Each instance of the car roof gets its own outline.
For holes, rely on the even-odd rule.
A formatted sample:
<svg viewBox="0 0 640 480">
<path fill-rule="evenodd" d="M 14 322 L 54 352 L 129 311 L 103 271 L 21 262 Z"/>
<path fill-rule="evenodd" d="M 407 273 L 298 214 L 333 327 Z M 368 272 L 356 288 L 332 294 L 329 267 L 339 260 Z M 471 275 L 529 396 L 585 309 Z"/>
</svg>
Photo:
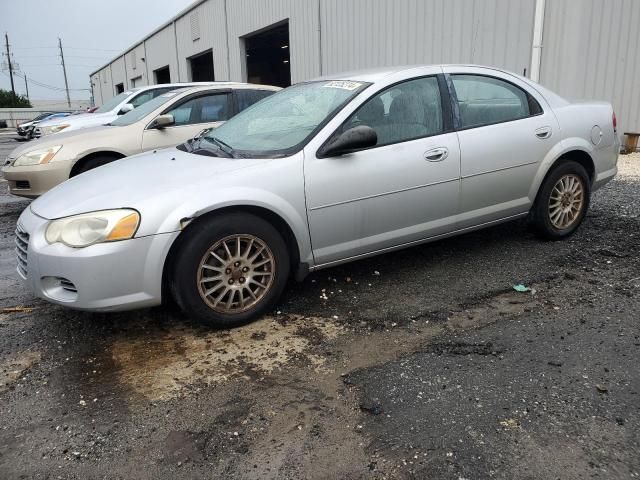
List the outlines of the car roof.
<svg viewBox="0 0 640 480">
<path fill-rule="evenodd" d="M 326 75 L 313 80 L 348 80 L 374 83 L 381 80 L 386 77 L 395 74 L 419 68 L 430 67 L 442 68 L 447 67 L 466 67 L 479 68 L 491 71 L 491 70 L 499 72 L 513 75 L 513 73 L 502 69 L 488 66 L 471 64 L 416 64 L 412 65 L 406 65 L 385 67 L 361 70 L 342 72 L 330 75 Z"/>
<path fill-rule="evenodd" d="M 215 81 L 213 82 L 187 82 L 151 85 L 129 89 L 126 91 L 137 92 L 148 90 L 162 88 L 171 88 L 175 90 L 187 88 L 199 87 L 206 88 L 216 87 L 217 88 L 225 88 L 240 89 L 245 88 L 260 89 L 276 91 L 281 88 L 268 85 L 262 85 L 239 82 Z"/>
</svg>

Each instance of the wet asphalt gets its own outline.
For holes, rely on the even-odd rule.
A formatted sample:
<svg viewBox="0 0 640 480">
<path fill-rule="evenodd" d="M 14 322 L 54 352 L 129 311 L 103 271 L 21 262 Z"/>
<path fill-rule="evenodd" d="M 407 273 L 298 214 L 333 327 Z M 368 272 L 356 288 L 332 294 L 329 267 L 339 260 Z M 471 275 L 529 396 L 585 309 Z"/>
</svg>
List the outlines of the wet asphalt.
<svg viewBox="0 0 640 480">
<path fill-rule="evenodd" d="M 640 232 L 640 156 L 622 158 L 619 177 L 595 195 L 583 227 L 566 242 L 541 242 L 529 233 L 524 222 L 517 222 L 315 273 L 300 284 L 291 284 L 275 312 L 251 325 L 231 331 L 212 331 L 193 324 L 178 312 L 162 308 L 114 314 L 82 313 L 47 304 L 25 290 L 14 272 L 13 232 L 18 215 L 29 203 L 6 194 L 6 182 L 0 187 L 0 478 L 358 478 L 529 479 L 638 478 L 640 474 L 640 326 L 640 261 L 637 251 Z M 0 135 L 0 160 L 16 145 L 11 135 Z M 512 287 L 520 282 L 534 291 L 518 293 Z"/>
</svg>

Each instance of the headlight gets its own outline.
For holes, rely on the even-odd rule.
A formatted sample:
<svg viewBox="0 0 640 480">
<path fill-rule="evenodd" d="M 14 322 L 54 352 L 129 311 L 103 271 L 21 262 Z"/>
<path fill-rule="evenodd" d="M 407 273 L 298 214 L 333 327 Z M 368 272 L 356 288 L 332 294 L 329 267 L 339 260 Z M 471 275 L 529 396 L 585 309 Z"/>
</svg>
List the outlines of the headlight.
<svg viewBox="0 0 640 480">
<path fill-rule="evenodd" d="M 41 127 L 41 134 L 44 136 L 55 133 L 57 133 L 69 127 L 71 125 L 67 124 L 59 124 L 61 125 L 57 125 Z"/>
<path fill-rule="evenodd" d="M 14 163 L 14 166 L 24 166 L 42 164 L 46 164 L 50 162 L 56 154 L 62 147 L 61 145 L 30 151 L 18 157 Z"/>
<path fill-rule="evenodd" d="M 63 218 L 51 221 L 46 229 L 45 238 L 49 244 L 62 243 L 70 247 L 80 248 L 98 243 L 125 240 L 133 237 L 138 227 L 141 218 L 137 211 L 130 209 L 117 209 L 100 211 Z"/>
</svg>

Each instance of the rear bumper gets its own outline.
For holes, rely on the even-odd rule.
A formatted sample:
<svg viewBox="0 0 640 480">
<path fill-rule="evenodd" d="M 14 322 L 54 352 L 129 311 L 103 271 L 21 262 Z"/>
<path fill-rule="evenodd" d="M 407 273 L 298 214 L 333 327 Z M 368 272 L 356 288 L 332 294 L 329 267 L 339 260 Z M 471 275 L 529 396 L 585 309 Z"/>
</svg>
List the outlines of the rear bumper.
<svg viewBox="0 0 640 480">
<path fill-rule="evenodd" d="M 59 161 L 44 165 L 22 166 L 24 167 L 7 166 L 2 169 L 3 176 L 8 181 L 10 194 L 31 198 L 35 198 L 45 193 L 52 188 L 68 179 L 69 177 L 73 162 L 69 161 Z"/>
<path fill-rule="evenodd" d="M 36 215 L 27 207 L 17 222 L 23 249 L 15 253 L 23 255 L 18 261 L 18 273 L 35 295 L 50 302 L 79 310 L 102 311 L 118 311 L 153 306 L 161 303 L 162 283 L 162 274 L 166 257 L 170 247 L 179 232 L 148 236 L 124 241 L 98 244 L 83 248 L 71 248 L 61 244 L 47 244 L 44 235 L 49 221 Z M 24 253 L 24 243 L 28 246 Z"/>
</svg>

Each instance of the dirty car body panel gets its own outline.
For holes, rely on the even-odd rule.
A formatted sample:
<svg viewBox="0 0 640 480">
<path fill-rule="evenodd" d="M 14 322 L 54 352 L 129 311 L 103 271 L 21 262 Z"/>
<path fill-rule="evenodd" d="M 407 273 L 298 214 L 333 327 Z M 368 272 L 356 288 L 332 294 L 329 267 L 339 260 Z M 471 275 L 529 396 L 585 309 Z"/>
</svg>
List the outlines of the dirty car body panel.
<svg viewBox="0 0 640 480">
<path fill-rule="evenodd" d="M 249 210 L 268 219 L 278 218 L 292 236 L 291 256 L 295 261 L 292 271 L 302 273 L 451 235 L 528 215 L 546 176 L 567 154 L 586 163 L 592 190 L 601 187 L 615 175 L 619 142 L 611 121 L 613 109 L 605 103 L 572 104 L 529 80 L 501 70 L 476 66 L 447 65 L 406 67 L 345 74 L 308 82 L 309 88 L 349 89 L 347 100 L 329 113 L 295 148 L 258 152 L 239 149 L 237 155 L 202 155 L 185 148 L 168 148 L 117 161 L 68 181 L 39 198 L 20 216 L 18 228 L 29 245 L 19 270 L 36 294 L 53 302 L 80 309 L 101 310 L 127 309 L 158 304 L 162 301 L 163 269 L 172 250 L 194 221 L 221 212 Z M 51 220 L 119 207 L 138 211 L 141 219 L 133 239 L 74 248 L 45 241 L 44 232 Z M 325 154 L 341 134 L 362 124 L 377 131 L 377 144 L 339 154 Z M 63 278 L 75 285 L 73 295 L 61 294 L 55 281 L 49 278 Z M 255 105 L 220 128 L 221 133 L 232 131 L 242 115 L 250 115 Z M 288 98 L 290 88 L 270 97 L 271 101 Z M 274 128 L 257 122 L 254 129 Z M 414 108 L 426 97 L 425 108 Z M 127 277 L 126 285 L 113 286 Z M 292 107 L 304 110 L 302 102 Z"/>
</svg>

